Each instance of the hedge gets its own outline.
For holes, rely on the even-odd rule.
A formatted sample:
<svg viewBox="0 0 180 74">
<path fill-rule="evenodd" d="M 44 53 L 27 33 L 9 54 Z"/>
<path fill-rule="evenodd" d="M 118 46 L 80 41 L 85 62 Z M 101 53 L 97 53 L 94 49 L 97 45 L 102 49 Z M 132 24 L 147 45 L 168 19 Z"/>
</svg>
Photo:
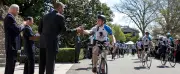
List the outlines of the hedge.
<svg viewBox="0 0 180 74">
<path fill-rule="evenodd" d="M 57 52 L 56 61 L 58 63 L 70 63 L 74 62 L 75 56 L 75 48 L 60 48 L 58 54 Z M 20 57 L 20 50 L 18 53 L 18 58 L 17 58 L 19 62 L 24 62 L 25 58 L 24 56 L 22 57 Z M 81 61 L 84 57 L 84 53 L 82 48 L 80 54 L 79 58 Z M 35 59 L 37 63 L 39 59 L 38 60 L 39 57 L 36 57 Z M 36 51 L 37 54 L 38 52 L 37 56 L 39 53 L 38 54 L 39 51 L 40 50 Z M 22 49 L 21 51 L 24 53 Z"/>
<path fill-rule="evenodd" d="M 74 62 L 75 56 L 75 48 L 60 48 L 56 58 L 56 62 L 67 62 L 65 63 L 70 62 Z M 82 60 L 84 58 L 84 54 L 82 49 L 81 48 L 79 59 Z"/>
</svg>

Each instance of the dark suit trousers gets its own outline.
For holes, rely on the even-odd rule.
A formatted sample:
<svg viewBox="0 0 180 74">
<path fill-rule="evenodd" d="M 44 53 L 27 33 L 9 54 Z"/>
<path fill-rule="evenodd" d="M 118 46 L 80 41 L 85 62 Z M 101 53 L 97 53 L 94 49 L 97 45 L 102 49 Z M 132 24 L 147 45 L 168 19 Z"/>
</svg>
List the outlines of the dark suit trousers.
<svg viewBox="0 0 180 74">
<path fill-rule="evenodd" d="M 45 70 L 46 62 L 46 49 L 44 48 L 40 48 L 40 54 L 39 58 L 40 56 L 39 61 L 39 74 L 44 74 Z"/>
<path fill-rule="evenodd" d="M 24 67 L 24 74 L 34 74 L 34 70 L 35 62 L 35 53 L 31 50 L 29 51 L 27 51 L 26 54 L 26 59 Z"/>
<path fill-rule="evenodd" d="M 15 64 L 17 60 L 17 50 L 15 50 L 8 48 L 10 49 L 6 49 L 6 61 L 5 74 L 14 74 Z"/>
<path fill-rule="evenodd" d="M 40 56 L 39 69 L 39 74 L 44 74 L 44 73 L 46 69 L 46 74 L 54 74 L 54 69 L 56 56 L 57 50 L 55 50 L 48 48 L 41 48 L 40 51 Z"/>
<path fill-rule="evenodd" d="M 81 46 L 80 42 L 79 44 L 78 42 L 75 47 L 75 62 L 79 62 L 79 57 Z"/>
</svg>

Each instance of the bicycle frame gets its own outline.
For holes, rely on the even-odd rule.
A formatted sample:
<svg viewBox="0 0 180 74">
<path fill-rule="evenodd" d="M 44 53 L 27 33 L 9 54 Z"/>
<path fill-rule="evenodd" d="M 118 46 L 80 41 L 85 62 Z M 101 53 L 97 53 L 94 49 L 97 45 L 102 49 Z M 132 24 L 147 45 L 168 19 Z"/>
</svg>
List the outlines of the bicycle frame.
<svg viewBox="0 0 180 74">
<path fill-rule="evenodd" d="M 148 45 L 147 49 L 148 47 L 147 51 L 145 51 L 145 47 L 143 48 L 144 50 L 142 52 L 141 57 L 142 65 L 144 66 L 146 62 L 147 67 L 150 69 L 152 61 L 151 57 L 150 59 L 151 55 L 150 53 L 151 49 Z M 149 65 L 148 63 L 149 60 Z M 149 58 L 149 59 L 148 60 L 148 58 Z"/>
<path fill-rule="evenodd" d="M 106 45 L 105 47 L 102 43 L 98 44 L 99 43 L 95 44 L 99 47 L 102 47 L 102 49 L 98 48 L 100 49 L 99 60 L 100 62 L 102 59 L 106 60 L 106 48 L 107 50 Z"/>
<path fill-rule="evenodd" d="M 107 49 L 105 45 L 102 44 L 105 42 L 98 42 L 97 40 L 96 46 L 98 46 L 100 50 L 100 54 L 99 55 L 97 65 L 97 72 L 98 70 L 97 74 L 99 74 L 103 71 L 100 70 L 103 68 L 105 69 L 106 66 L 106 72 L 109 72 L 107 70 L 107 64 L 106 59 L 107 61 L 106 56 L 106 49 Z M 101 48 L 100 49 L 100 47 L 101 47 Z M 106 74 L 107 74 L 108 73 L 106 73 Z"/>
</svg>

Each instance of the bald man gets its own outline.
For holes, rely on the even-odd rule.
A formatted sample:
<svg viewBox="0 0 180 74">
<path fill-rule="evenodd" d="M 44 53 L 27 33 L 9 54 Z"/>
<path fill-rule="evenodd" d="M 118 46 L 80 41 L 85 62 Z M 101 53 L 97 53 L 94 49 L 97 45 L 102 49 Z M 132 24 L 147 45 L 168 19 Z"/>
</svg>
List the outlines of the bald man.
<svg viewBox="0 0 180 74">
<path fill-rule="evenodd" d="M 21 31 L 21 27 L 17 26 L 17 24 L 15 20 L 15 16 L 18 15 L 19 11 L 19 6 L 16 4 L 12 4 L 9 9 L 8 13 L 5 18 L 4 21 L 4 25 L 5 37 L 5 41 L 6 57 L 6 62 L 5 73 L 3 74 L 14 74 L 14 70 L 17 56 L 17 49 L 18 47 L 17 42 L 16 40 L 18 36 L 19 36 Z"/>
</svg>

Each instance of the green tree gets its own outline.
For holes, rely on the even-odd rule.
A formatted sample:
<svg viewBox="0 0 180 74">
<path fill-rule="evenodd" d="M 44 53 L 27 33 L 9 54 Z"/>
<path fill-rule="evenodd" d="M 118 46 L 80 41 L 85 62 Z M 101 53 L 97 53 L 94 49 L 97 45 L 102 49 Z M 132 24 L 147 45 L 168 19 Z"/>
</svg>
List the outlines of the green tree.
<svg viewBox="0 0 180 74">
<path fill-rule="evenodd" d="M 126 35 L 125 33 L 126 41 L 126 42 L 131 40 L 132 34 L 131 33 L 127 33 Z"/>
<path fill-rule="evenodd" d="M 86 0 L 51 0 L 51 4 L 53 4 L 57 1 L 60 1 L 64 3 L 67 7 L 65 9 L 64 15 L 67 21 L 68 18 L 70 22 L 66 21 L 67 25 L 67 27 L 72 28 L 74 28 L 84 24 L 86 24 L 85 27 L 86 29 L 90 29 L 95 24 L 97 16 L 97 14 L 99 11 L 103 12 L 103 13 L 107 18 L 107 22 L 111 21 L 112 13 L 112 12 L 108 6 L 106 4 L 102 3 L 98 0 L 90 0 L 92 1 Z M 20 7 L 20 14 L 22 17 L 27 16 L 33 16 L 35 21 L 35 25 L 33 25 L 33 30 L 34 28 L 36 33 L 37 31 L 37 26 L 40 19 L 43 16 L 44 8 L 45 10 L 44 3 L 45 0 L 3 0 L 0 3 L 1 4 L 9 6 L 12 4 L 18 4 Z M 74 38 L 76 35 L 77 34 L 69 33 L 67 34 L 60 34 L 62 35 L 61 38 L 63 45 L 66 46 L 74 47 Z M 87 39 L 87 36 L 83 36 L 83 38 Z"/>
<path fill-rule="evenodd" d="M 126 36 L 126 42 L 131 41 L 135 42 L 139 39 L 139 35 L 133 36 L 132 37 L 132 33 L 128 33 L 124 35 Z"/>
<path fill-rule="evenodd" d="M 18 14 L 22 17 L 25 17 L 30 16 L 34 17 L 36 23 L 40 21 L 39 20 L 42 15 L 44 8 L 44 0 L 2 0 L 2 4 L 5 5 L 10 6 L 12 4 L 18 4 L 20 8 L 20 14 Z"/>
<path fill-rule="evenodd" d="M 139 37 L 139 35 L 132 37 L 130 40 L 134 42 L 134 43 L 138 41 Z"/>
<path fill-rule="evenodd" d="M 108 23 L 108 25 L 112 28 L 113 32 L 114 35 L 117 41 L 124 42 L 126 41 L 126 38 L 123 32 L 122 31 L 120 26 L 116 24 L 114 24 Z"/>
<path fill-rule="evenodd" d="M 158 22 L 159 26 L 158 24 L 159 27 L 157 28 L 155 25 L 156 28 L 154 28 L 155 32 L 158 28 L 161 30 L 163 31 L 159 32 L 161 31 L 156 31 L 160 33 L 158 34 L 164 35 L 168 32 L 169 32 L 174 36 L 178 34 L 179 34 L 180 28 L 180 21 L 179 23 L 180 15 L 180 4 L 179 6 L 180 0 L 159 0 L 158 6 L 158 10 L 159 14 L 157 15 L 158 19 L 155 21 Z"/>
</svg>

